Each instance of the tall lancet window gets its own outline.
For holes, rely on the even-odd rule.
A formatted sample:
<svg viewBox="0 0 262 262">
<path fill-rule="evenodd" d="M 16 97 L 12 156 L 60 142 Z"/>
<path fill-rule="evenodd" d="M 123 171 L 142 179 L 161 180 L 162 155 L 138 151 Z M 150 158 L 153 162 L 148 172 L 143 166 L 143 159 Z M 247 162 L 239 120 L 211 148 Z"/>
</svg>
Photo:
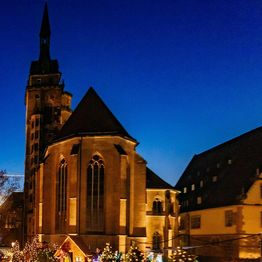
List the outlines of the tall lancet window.
<svg viewBox="0 0 262 262">
<path fill-rule="evenodd" d="M 57 214 L 56 227 L 57 231 L 63 233 L 66 229 L 66 223 L 67 203 L 67 175 L 68 177 L 67 165 L 66 161 L 63 159 L 60 163 L 58 171 L 57 180 L 57 191 L 56 198 Z"/>
<path fill-rule="evenodd" d="M 88 232 L 104 232 L 104 163 L 101 157 L 95 154 L 92 159 L 89 163 L 87 171 L 87 227 Z"/>
</svg>

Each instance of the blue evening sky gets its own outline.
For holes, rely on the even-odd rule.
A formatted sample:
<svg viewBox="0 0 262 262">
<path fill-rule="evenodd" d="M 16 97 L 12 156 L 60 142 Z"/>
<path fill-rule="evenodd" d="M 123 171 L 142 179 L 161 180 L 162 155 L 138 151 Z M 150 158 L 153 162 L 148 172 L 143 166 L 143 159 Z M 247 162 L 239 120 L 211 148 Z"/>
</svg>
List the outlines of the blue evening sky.
<svg viewBox="0 0 262 262">
<path fill-rule="evenodd" d="M 92 85 L 130 134 L 140 142 L 137 150 L 148 162 L 148 166 L 163 178 L 174 185 L 194 154 L 198 153 L 261 125 L 262 107 L 262 0 L 92 0 L 48 0 L 51 28 L 51 56 L 58 59 L 67 90 L 73 94 L 73 109 L 77 104 L 90 86 Z M 0 85 L 2 102 L 0 104 L 1 117 L 0 142 L 1 147 L 0 160 L 0 169 L 5 169 L 10 173 L 23 173 L 24 166 L 25 122 L 24 95 L 31 61 L 38 58 L 39 50 L 39 33 L 44 4 L 43 0 L 12 0 L 1 2 L 0 29 Z"/>
</svg>

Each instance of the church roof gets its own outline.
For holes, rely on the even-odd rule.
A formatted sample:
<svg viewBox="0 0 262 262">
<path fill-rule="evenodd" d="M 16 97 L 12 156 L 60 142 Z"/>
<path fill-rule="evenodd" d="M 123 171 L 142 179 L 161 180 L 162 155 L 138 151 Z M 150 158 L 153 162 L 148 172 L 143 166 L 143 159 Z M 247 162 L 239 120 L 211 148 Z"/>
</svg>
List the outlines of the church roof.
<svg viewBox="0 0 262 262">
<path fill-rule="evenodd" d="M 162 179 L 154 173 L 151 169 L 147 168 L 146 171 L 146 188 L 149 189 L 174 189 L 174 187 L 169 184 Z"/>
<path fill-rule="evenodd" d="M 249 189 L 256 179 L 258 179 L 258 174 L 257 170 L 262 168 L 262 127 L 259 127 L 231 140 L 210 149 L 200 154 L 194 156 L 177 183 L 175 189 L 182 191 L 179 196 L 181 205 L 181 212 L 229 205 L 240 204 L 245 197 Z M 201 197 L 201 203 L 197 203 L 197 197 Z"/>
<path fill-rule="evenodd" d="M 130 136 L 121 124 L 105 104 L 92 87 L 91 86 L 72 114 L 62 128 L 58 136 L 58 140 L 63 139 L 69 137 L 80 135 L 88 135 L 99 136 L 106 135 L 119 136 L 127 138 L 132 140 L 136 142 L 136 140 Z"/>
</svg>

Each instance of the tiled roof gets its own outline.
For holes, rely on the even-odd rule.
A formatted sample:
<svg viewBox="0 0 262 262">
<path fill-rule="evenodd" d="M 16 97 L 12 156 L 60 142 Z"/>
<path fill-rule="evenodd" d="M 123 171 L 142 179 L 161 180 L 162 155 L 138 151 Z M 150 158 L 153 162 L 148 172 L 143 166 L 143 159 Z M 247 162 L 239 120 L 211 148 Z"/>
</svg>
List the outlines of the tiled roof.
<svg viewBox="0 0 262 262">
<path fill-rule="evenodd" d="M 174 189 L 174 187 L 173 187 L 158 176 L 151 170 L 148 167 L 146 170 L 146 188 L 149 189 Z"/>
<path fill-rule="evenodd" d="M 130 136 L 121 124 L 105 104 L 92 87 L 90 87 L 86 94 L 78 105 L 77 107 L 65 124 L 58 135 L 58 139 L 62 139 L 73 136 L 80 135 L 100 136 L 102 135 L 121 136 L 132 140 L 136 142 L 136 140 Z"/>
<path fill-rule="evenodd" d="M 194 156 L 177 183 L 175 188 L 182 192 L 179 196 L 181 207 L 181 212 L 186 211 L 202 209 L 206 208 L 223 206 L 241 203 L 241 200 L 245 198 L 246 194 L 250 187 L 257 178 L 257 169 L 262 168 L 262 127 L 259 127 L 231 140 L 228 141 L 202 153 Z M 197 197 L 202 199 L 197 204 Z"/>
<path fill-rule="evenodd" d="M 84 241 L 82 237 L 80 236 L 70 236 L 70 237 L 75 243 L 86 255 L 91 254 L 90 248 L 87 245 Z"/>
</svg>

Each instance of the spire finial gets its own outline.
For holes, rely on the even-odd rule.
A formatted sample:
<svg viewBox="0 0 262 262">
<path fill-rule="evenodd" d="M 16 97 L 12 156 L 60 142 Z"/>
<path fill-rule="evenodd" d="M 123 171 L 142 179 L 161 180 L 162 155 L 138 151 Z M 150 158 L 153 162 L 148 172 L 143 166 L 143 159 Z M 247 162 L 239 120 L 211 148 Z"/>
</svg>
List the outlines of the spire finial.
<svg viewBox="0 0 262 262">
<path fill-rule="evenodd" d="M 50 30 L 50 26 L 48 12 L 47 2 L 45 2 L 44 12 L 43 15 L 41 27 L 40 33 L 40 37 L 50 37 L 51 32 Z"/>
<path fill-rule="evenodd" d="M 47 2 L 45 2 L 44 12 L 43 15 L 41 27 L 40 32 L 40 53 L 39 60 L 50 60 L 50 50 L 49 52 L 50 46 L 50 37 L 51 33 L 49 20 L 48 11 Z"/>
</svg>

